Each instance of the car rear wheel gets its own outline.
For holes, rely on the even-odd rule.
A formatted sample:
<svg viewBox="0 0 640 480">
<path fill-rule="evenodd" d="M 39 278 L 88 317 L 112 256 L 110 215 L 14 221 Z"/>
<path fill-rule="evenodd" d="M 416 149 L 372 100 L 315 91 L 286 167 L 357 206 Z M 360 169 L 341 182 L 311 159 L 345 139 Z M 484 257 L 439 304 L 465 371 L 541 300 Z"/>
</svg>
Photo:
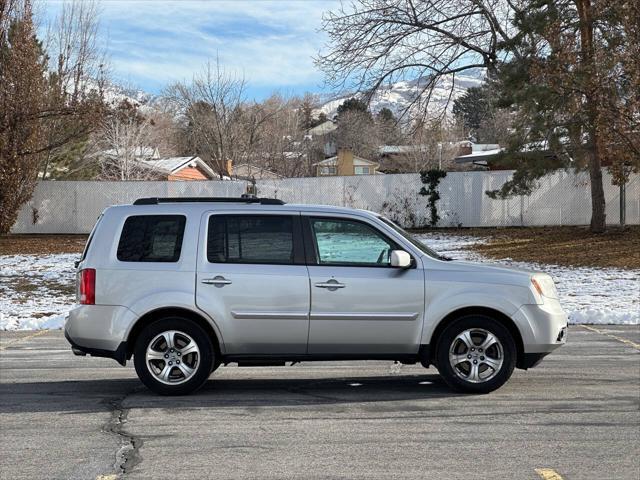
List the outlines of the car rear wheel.
<svg viewBox="0 0 640 480">
<path fill-rule="evenodd" d="M 456 391 L 471 393 L 488 393 L 502 386 L 510 377 L 515 367 L 516 361 L 516 348 L 514 340 L 508 329 L 495 319 L 485 316 L 473 315 L 460 318 L 456 320 L 446 328 L 440 337 L 436 349 L 436 363 L 439 371 L 445 382 Z"/>
<path fill-rule="evenodd" d="M 206 332 L 196 323 L 186 318 L 176 317 L 171 317 L 158 320 L 145 327 L 137 339 L 134 349 L 134 363 L 136 371 L 141 381 L 151 390 L 162 395 L 183 395 L 191 393 L 198 389 L 205 383 L 213 369 L 215 358 L 214 349 Z"/>
</svg>

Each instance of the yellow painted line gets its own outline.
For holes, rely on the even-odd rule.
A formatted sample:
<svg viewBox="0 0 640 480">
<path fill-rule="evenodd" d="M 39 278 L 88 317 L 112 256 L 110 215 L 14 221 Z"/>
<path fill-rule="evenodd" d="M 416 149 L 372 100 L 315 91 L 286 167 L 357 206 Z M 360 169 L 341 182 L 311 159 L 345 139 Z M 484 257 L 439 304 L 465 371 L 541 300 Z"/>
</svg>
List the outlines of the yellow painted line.
<svg viewBox="0 0 640 480">
<path fill-rule="evenodd" d="M 611 338 L 628 345 L 640 351 L 640 344 L 634 342 L 630 340 L 608 333 L 602 331 L 596 328 L 590 326 L 584 325 L 579 325 L 585 329 Z"/>
<path fill-rule="evenodd" d="M 4 350 L 9 347 L 16 344 L 29 339 L 37 337 L 46 333 L 50 331 L 48 330 L 40 330 L 38 332 L 21 337 L 14 340 L 2 346 L 0 346 L 0 350 Z"/>
<path fill-rule="evenodd" d="M 563 480 L 562 476 L 555 471 L 555 470 L 548 468 L 536 468 L 535 470 L 538 475 L 544 480 Z"/>
<path fill-rule="evenodd" d="M 118 478 L 119 477 L 115 474 L 111 474 L 107 475 L 100 475 L 96 477 L 96 480 L 117 480 Z"/>
</svg>

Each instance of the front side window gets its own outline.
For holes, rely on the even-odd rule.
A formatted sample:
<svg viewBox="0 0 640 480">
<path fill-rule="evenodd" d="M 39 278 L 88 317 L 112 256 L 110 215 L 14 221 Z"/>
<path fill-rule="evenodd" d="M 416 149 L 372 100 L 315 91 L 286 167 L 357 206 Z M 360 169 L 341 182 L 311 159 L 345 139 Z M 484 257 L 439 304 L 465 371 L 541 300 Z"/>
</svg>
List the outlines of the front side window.
<svg viewBox="0 0 640 480">
<path fill-rule="evenodd" d="M 140 215 L 128 217 L 125 222 L 118 245 L 117 259 L 126 262 L 177 262 L 180 257 L 186 219 L 184 215 Z"/>
<path fill-rule="evenodd" d="M 370 167 L 366 166 L 356 166 L 355 168 L 354 166 L 354 171 L 355 175 L 369 175 L 370 173 Z"/>
<path fill-rule="evenodd" d="M 207 252 L 207 260 L 212 263 L 248 263 L 271 264 L 292 264 L 294 259 L 293 236 L 293 224 L 291 216 L 261 215 L 214 215 L 209 218 Z"/>
<path fill-rule="evenodd" d="M 316 244 L 317 258 L 318 265 L 370 266 L 390 266 L 390 252 L 397 248 L 395 244 L 386 238 L 372 227 L 362 222 L 343 219 L 334 219 L 312 218 L 310 221 Z"/>
</svg>

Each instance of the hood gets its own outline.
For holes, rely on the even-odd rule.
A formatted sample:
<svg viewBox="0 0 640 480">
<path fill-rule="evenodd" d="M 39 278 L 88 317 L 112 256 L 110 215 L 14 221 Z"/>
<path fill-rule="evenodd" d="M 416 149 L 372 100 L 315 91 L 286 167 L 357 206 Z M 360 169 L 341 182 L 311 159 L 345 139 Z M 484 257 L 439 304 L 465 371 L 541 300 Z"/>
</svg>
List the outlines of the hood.
<svg viewBox="0 0 640 480">
<path fill-rule="evenodd" d="M 440 261 L 434 262 L 432 258 L 426 267 L 428 276 L 430 270 L 436 269 L 443 273 L 450 273 L 455 276 L 457 281 L 461 280 L 466 282 L 485 283 L 512 285 L 517 285 L 529 287 L 531 283 L 531 277 L 538 272 L 512 267 L 495 264 L 453 260 L 449 261 Z M 437 262 L 437 266 L 433 264 Z"/>
</svg>

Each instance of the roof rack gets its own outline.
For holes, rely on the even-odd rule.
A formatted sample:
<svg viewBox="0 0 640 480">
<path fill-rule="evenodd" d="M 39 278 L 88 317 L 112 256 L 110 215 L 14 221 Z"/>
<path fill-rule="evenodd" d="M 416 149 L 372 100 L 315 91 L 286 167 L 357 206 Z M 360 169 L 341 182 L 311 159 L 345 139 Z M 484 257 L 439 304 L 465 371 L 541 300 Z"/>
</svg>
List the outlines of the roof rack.
<svg viewBox="0 0 640 480">
<path fill-rule="evenodd" d="M 244 196 L 240 197 L 157 197 L 140 198 L 134 201 L 132 205 L 154 205 L 162 203 L 190 203 L 194 202 L 203 203 L 246 203 L 250 204 L 257 203 L 263 205 L 283 205 L 286 203 L 279 199 L 269 198 L 260 198 L 253 196 Z"/>
</svg>

